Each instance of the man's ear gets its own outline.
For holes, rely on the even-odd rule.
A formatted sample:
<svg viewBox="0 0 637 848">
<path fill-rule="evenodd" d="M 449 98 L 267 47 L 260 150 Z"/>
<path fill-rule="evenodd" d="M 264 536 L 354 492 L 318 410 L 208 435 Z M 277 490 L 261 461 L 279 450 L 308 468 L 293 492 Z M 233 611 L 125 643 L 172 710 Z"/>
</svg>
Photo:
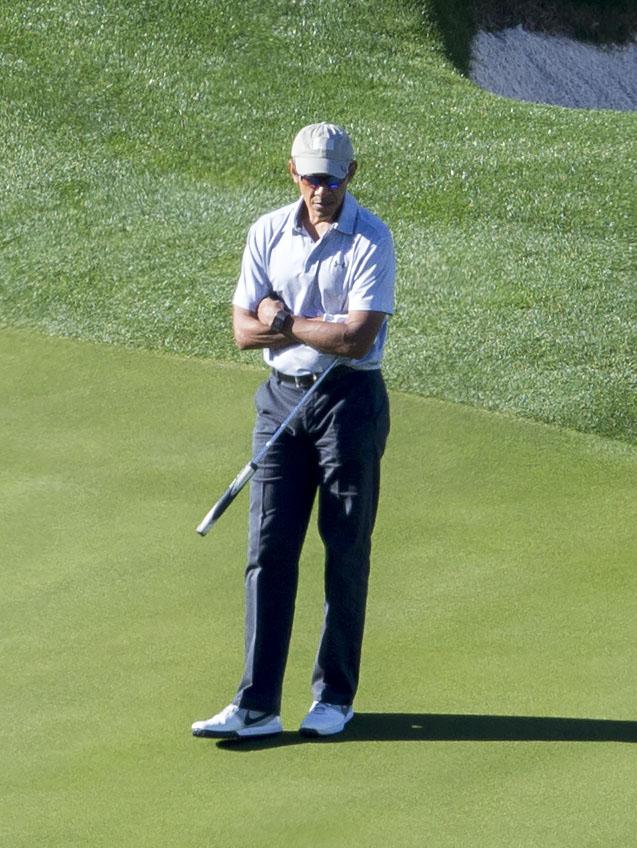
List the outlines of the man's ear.
<svg viewBox="0 0 637 848">
<path fill-rule="evenodd" d="M 291 158 L 288 162 L 288 170 L 293 181 L 298 184 L 300 178 L 296 171 L 293 160 Z"/>
<path fill-rule="evenodd" d="M 348 180 L 351 180 L 354 176 L 355 173 L 357 169 L 357 162 L 358 161 L 354 160 L 350 163 L 348 171 Z"/>
</svg>

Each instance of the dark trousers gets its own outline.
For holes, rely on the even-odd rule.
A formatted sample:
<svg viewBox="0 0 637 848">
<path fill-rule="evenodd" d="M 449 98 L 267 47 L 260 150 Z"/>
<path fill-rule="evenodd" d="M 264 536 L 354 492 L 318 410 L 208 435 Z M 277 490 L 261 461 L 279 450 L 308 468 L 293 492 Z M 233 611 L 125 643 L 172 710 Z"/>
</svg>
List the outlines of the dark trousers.
<svg viewBox="0 0 637 848">
<path fill-rule="evenodd" d="M 381 459 L 389 429 L 389 411 L 387 394 L 381 372 L 339 369 L 322 384 L 294 422 L 269 451 L 251 483 L 248 561 L 245 580 L 246 593 L 245 654 L 244 674 L 234 702 L 244 708 L 278 713 L 292 627 L 298 578 L 298 564 L 313 505 L 318 491 L 318 528 L 325 547 L 325 586 L 324 623 L 312 679 L 313 699 L 336 704 L 351 704 L 357 690 L 370 562 L 371 539 L 378 503 Z M 253 444 L 255 454 L 298 402 L 303 390 L 272 376 L 256 391 L 257 416 Z"/>
</svg>

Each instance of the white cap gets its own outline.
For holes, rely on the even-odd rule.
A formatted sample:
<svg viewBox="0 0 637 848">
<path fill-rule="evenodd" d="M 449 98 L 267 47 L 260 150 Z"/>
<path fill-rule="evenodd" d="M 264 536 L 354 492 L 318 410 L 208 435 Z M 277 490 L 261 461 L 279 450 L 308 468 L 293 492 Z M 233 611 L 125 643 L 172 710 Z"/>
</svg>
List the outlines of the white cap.
<svg viewBox="0 0 637 848">
<path fill-rule="evenodd" d="M 350 138 L 344 129 L 333 124 L 322 122 L 304 127 L 297 135 L 294 140 L 291 153 L 296 170 L 299 175 L 319 174 L 327 174 L 343 180 L 347 175 L 350 163 L 354 160 L 354 151 Z"/>
</svg>

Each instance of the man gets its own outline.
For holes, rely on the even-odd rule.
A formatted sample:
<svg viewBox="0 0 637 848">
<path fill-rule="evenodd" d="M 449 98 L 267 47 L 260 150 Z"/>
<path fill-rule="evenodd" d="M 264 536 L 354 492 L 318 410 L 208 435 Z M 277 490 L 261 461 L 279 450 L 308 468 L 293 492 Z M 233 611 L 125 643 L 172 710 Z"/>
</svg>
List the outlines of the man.
<svg viewBox="0 0 637 848">
<path fill-rule="evenodd" d="M 306 390 L 336 357 L 339 361 L 293 423 L 272 447 L 251 482 L 248 562 L 246 573 L 246 637 L 244 674 L 233 703 L 212 718 L 192 724 L 194 736 L 266 736 L 281 732 L 280 709 L 282 685 L 292 626 L 300 555 L 315 496 L 318 492 L 318 528 L 325 547 L 325 591 L 324 624 L 312 679 L 313 703 L 299 729 L 304 735 L 325 736 L 340 732 L 353 715 L 352 706 L 358 683 L 372 535 L 378 500 L 380 462 L 389 428 L 388 398 L 380 370 L 388 317 L 393 311 L 395 263 L 391 233 L 382 222 L 359 204 L 347 190 L 357 168 L 351 141 L 343 128 L 323 122 L 302 128 L 294 140 L 288 171 L 300 192 L 299 201 L 261 217 L 250 229 L 233 303 L 233 336 L 240 349 L 261 348 L 272 373 L 256 393 L 255 453 L 264 445 Z"/>
</svg>

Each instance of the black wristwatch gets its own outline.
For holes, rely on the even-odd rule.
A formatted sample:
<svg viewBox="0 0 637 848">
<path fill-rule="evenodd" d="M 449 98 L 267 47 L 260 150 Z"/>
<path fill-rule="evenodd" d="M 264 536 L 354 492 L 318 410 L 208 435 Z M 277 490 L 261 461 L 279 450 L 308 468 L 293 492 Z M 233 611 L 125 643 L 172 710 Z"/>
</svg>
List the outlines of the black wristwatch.
<svg viewBox="0 0 637 848">
<path fill-rule="evenodd" d="M 287 319 L 290 314 L 286 309 L 280 309 L 276 314 L 271 322 L 270 329 L 275 332 L 282 332 L 284 326 Z"/>
</svg>

